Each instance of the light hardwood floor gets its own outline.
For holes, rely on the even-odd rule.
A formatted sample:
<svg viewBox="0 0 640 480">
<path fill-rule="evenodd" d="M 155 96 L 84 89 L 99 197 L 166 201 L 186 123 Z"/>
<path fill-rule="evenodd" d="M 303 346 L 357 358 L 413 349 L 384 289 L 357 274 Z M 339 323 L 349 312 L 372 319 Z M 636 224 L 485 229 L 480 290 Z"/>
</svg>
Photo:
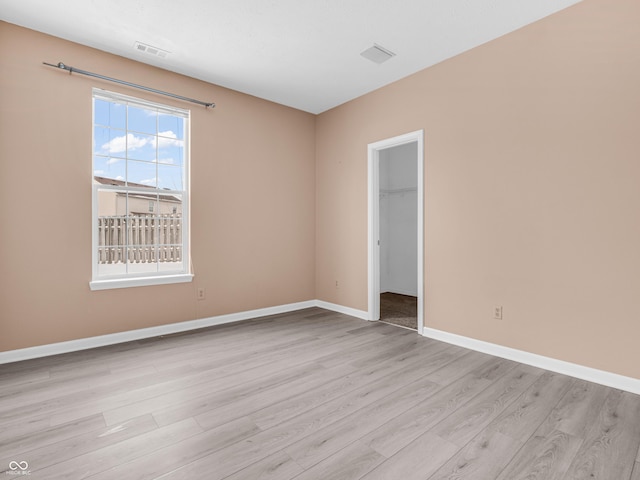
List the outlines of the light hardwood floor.
<svg viewBox="0 0 640 480">
<path fill-rule="evenodd" d="M 0 366 L 0 475 L 16 473 L 16 463 L 27 462 L 31 478 L 38 479 L 265 479 L 514 480 L 640 480 L 640 396 L 620 391 L 420 337 L 417 333 L 381 323 L 371 323 L 316 308 L 177 335 Z"/>
</svg>

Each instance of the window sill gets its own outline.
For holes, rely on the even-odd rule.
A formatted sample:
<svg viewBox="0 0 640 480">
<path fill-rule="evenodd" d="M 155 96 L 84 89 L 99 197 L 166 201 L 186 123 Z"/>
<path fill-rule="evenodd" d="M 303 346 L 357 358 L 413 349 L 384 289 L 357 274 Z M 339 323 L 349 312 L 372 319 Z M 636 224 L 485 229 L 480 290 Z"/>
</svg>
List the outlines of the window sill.
<svg viewBox="0 0 640 480">
<path fill-rule="evenodd" d="M 130 278 L 123 278 L 104 280 L 96 280 L 89 283 L 91 291 L 102 290 L 124 288 L 158 285 L 168 284 L 185 283 L 191 282 L 193 278 L 193 274 L 176 274 L 174 275 L 170 275 Z"/>
</svg>

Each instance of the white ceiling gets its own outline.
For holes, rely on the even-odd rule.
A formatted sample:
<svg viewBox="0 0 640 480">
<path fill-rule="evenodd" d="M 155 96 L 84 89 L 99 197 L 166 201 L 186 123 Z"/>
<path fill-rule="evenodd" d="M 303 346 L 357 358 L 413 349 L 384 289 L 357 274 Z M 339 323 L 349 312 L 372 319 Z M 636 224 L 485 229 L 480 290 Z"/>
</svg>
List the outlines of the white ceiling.
<svg viewBox="0 0 640 480">
<path fill-rule="evenodd" d="M 179 0 L 0 0 L 0 19 L 69 40 L 313 113 L 319 113 L 517 29 L 576 3 L 581 0 Z M 362 58 L 360 53 L 375 43 L 393 52 L 397 55 L 381 65 Z M 164 59 L 136 51 L 133 44 L 137 41 L 169 51 L 170 55 Z M 70 62 L 64 58 L 42 58 L 49 63 Z M 81 69 L 85 66 L 70 64 Z"/>
</svg>

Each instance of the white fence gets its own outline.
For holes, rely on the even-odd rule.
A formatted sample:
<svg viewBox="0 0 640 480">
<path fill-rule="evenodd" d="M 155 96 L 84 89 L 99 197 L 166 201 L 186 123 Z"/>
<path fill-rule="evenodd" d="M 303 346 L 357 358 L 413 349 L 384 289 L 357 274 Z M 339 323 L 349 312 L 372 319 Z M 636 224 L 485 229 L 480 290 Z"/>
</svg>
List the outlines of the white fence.
<svg viewBox="0 0 640 480">
<path fill-rule="evenodd" d="M 105 216 L 98 217 L 98 258 L 100 264 L 133 263 L 182 262 L 182 219 L 180 214 L 168 215 Z"/>
</svg>

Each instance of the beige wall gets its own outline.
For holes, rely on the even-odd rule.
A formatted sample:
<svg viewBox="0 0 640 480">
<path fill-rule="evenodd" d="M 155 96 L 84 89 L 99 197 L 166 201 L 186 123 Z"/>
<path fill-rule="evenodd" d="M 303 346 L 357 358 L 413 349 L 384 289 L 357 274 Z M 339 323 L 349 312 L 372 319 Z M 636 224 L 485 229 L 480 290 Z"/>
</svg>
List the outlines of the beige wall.
<svg viewBox="0 0 640 480">
<path fill-rule="evenodd" d="M 315 225 L 314 116 L 295 110 L 18 27 L 0 21 L 0 266 L 2 274 L 0 293 L 0 351 L 26 347 L 314 299 Z M 95 86 L 192 110 L 191 178 L 192 194 L 192 256 L 195 275 L 194 283 L 91 292 L 88 287 L 91 275 L 91 89 Z M 68 65 L 191 97 L 218 103 L 213 111 L 162 97 L 43 66 L 43 61 Z M 206 287 L 206 300 L 196 301 L 196 287 Z"/>
<path fill-rule="evenodd" d="M 426 326 L 640 379 L 640 60 L 640 3 L 635 0 L 588 0 L 527 27 L 318 116 L 316 135 L 317 211 L 316 218 L 317 246 L 316 291 L 319 299 L 367 310 L 367 143 L 420 129 L 425 130 L 425 210 Z M 504 305 L 504 321 L 492 320 L 492 306 Z"/>
</svg>

